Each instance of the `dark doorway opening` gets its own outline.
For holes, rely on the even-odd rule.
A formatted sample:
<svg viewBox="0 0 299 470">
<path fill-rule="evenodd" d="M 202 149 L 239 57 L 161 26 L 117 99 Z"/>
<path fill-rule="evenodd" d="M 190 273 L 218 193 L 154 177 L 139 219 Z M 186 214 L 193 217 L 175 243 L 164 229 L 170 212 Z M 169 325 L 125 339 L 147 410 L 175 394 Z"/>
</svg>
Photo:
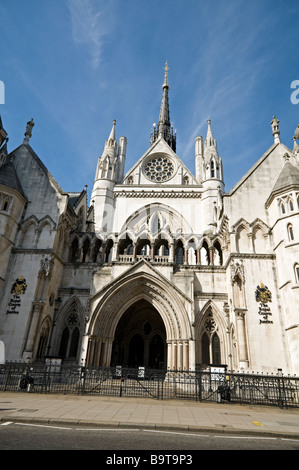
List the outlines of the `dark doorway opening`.
<svg viewBox="0 0 299 470">
<path fill-rule="evenodd" d="M 147 301 L 141 300 L 132 305 L 122 316 L 116 328 L 112 351 L 111 362 L 111 366 L 138 367 L 145 367 L 161 369 L 167 369 L 166 330 L 162 319 L 158 311 Z"/>
</svg>

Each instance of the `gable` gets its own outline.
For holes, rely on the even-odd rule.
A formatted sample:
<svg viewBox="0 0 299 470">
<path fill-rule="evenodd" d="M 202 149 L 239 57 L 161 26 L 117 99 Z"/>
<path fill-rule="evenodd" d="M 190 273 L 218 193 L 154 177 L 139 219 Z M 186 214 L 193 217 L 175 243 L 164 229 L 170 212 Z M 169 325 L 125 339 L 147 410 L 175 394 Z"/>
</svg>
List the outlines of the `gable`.
<svg viewBox="0 0 299 470">
<path fill-rule="evenodd" d="M 127 173 L 124 178 L 123 183 L 125 184 L 142 185 L 146 186 L 151 185 L 155 186 L 163 184 L 172 185 L 180 185 L 184 184 L 193 185 L 198 185 L 197 181 L 189 170 L 162 137 L 155 142 L 152 145 L 147 151 Z"/>
<path fill-rule="evenodd" d="M 90 303 L 96 302 L 100 299 L 106 296 L 111 292 L 113 292 L 127 284 L 133 285 L 134 279 L 140 278 L 153 280 L 154 283 L 161 286 L 167 291 L 171 291 L 175 295 L 181 298 L 185 302 L 189 303 L 192 301 L 185 292 L 183 292 L 176 286 L 168 280 L 165 276 L 149 263 L 145 260 L 141 260 L 131 266 L 117 277 L 114 279 L 104 287 L 94 293 L 90 298 Z M 96 281 L 94 283 L 96 287 Z"/>
<path fill-rule="evenodd" d="M 35 215 L 39 220 L 46 215 L 49 215 L 55 222 L 66 206 L 67 196 L 62 190 L 54 178 L 33 150 L 28 144 L 23 144 L 10 154 L 13 160 L 14 167 L 24 194 L 29 202 L 26 211 L 26 216 Z"/>
<path fill-rule="evenodd" d="M 250 222 L 257 218 L 265 221 L 266 213 L 265 205 L 268 199 L 285 163 L 283 156 L 287 152 L 290 156 L 292 152 L 284 145 L 280 143 L 272 145 L 268 150 L 245 175 L 228 194 L 223 195 L 224 209 L 229 219 L 232 227 L 246 212 L 246 219 Z"/>
</svg>

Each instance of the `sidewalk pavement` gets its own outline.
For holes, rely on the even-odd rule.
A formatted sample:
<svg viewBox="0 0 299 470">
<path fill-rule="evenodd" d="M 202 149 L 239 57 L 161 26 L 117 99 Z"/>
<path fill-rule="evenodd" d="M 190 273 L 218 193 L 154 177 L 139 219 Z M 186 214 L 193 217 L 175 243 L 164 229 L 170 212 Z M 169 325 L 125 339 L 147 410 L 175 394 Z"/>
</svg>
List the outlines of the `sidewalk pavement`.
<svg viewBox="0 0 299 470">
<path fill-rule="evenodd" d="M 10 422 L 16 422 L 62 426 L 82 426 L 150 429 L 180 431 L 229 433 L 233 434 L 269 436 L 299 438 L 299 409 L 282 409 L 272 406 L 245 405 L 221 403 L 210 403 L 179 400 L 157 400 L 149 398 L 137 398 L 94 396 L 84 396 L 44 394 L 21 392 L 0 392 L 0 425 Z"/>
</svg>

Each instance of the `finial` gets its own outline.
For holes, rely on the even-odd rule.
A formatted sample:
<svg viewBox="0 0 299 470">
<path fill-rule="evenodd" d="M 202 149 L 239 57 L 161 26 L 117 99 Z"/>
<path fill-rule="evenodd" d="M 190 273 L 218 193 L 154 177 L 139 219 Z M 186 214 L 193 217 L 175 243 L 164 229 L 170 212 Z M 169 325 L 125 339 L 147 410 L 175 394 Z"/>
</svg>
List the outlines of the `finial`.
<svg viewBox="0 0 299 470">
<path fill-rule="evenodd" d="M 169 66 L 168 68 L 168 63 L 166 60 L 164 71 L 165 69 L 165 77 L 169 76 L 168 75 Z"/>
<path fill-rule="evenodd" d="M 2 145 L 3 144 L 8 141 L 7 132 L 4 130 L 2 122 L 1 115 L 0 116 L 0 148 Z"/>
<path fill-rule="evenodd" d="M 293 152 L 294 155 L 299 155 L 299 146 L 297 142 L 297 139 L 299 142 L 299 123 L 296 129 L 295 128 L 294 137 L 291 139 L 294 141 Z"/>
<path fill-rule="evenodd" d="M 168 62 L 166 61 L 164 69 L 165 71 L 164 82 L 163 87 L 166 86 L 168 86 L 168 72 L 169 68 L 168 66 Z"/>
<path fill-rule="evenodd" d="M 109 137 L 108 141 L 109 140 L 113 140 L 114 142 L 115 138 L 115 129 L 116 121 L 114 118 L 112 127 Z"/>
<path fill-rule="evenodd" d="M 280 139 L 279 135 L 280 135 L 279 127 L 279 123 L 280 121 L 275 117 L 277 116 L 273 116 L 273 120 L 271 121 L 272 133 L 273 137 L 274 135 L 274 143 L 280 143 Z"/>
<path fill-rule="evenodd" d="M 32 130 L 34 126 L 33 118 L 31 118 L 31 120 L 27 122 L 26 130 L 24 136 L 25 134 L 25 137 L 23 143 L 25 144 L 29 143 L 29 141 L 32 135 Z"/>
</svg>

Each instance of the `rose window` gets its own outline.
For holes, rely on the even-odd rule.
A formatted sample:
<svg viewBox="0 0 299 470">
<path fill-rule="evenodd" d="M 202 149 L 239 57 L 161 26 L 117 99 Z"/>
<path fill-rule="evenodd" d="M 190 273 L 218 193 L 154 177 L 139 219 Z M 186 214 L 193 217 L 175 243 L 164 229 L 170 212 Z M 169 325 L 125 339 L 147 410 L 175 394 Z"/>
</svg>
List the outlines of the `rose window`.
<svg viewBox="0 0 299 470">
<path fill-rule="evenodd" d="M 167 157 L 160 156 L 150 159 L 146 164 L 144 168 L 144 172 L 146 176 L 150 181 L 157 182 L 163 182 L 169 180 L 173 176 L 174 170 L 174 166 L 171 160 Z"/>
</svg>

